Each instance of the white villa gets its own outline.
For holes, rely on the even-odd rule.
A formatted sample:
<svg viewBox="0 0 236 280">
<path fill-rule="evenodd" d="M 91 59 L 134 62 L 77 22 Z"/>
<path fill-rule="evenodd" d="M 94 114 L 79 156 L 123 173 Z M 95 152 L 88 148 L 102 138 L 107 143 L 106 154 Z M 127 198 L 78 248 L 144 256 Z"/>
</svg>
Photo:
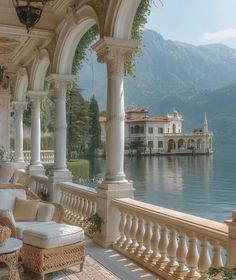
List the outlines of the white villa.
<svg viewBox="0 0 236 280">
<path fill-rule="evenodd" d="M 140 150 L 141 153 L 146 154 L 212 154 L 213 152 L 212 145 L 213 133 L 208 131 L 208 123 L 206 115 L 202 129 L 195 130 L 191 133 L 183 133 L 182 130 L 183 120 L 182 115 L 175 111 L 165 116 L 155 117 L 148 116 L 148 110 L 137 108 L 127 110 L 125 121 L 125 146 L 126 154 L 134 153 L 134 152 Z M 106 133 L 106 117 L 100 117 L 101 131 L 101 138 L 103 146 L 105 147 Z"/>
<path fill-rule="evenodd" d="M 74 225 L 77 231 L 79 226 L 88 234 L 86 220 L 95 214 L 102 220 L 101 231 L 97 231 L 94 236 L 85 240 L 86 258 L 83 252 L 84 271 L 79 272 L 83 266 L 64 270 L 68 265 L 65 261 L 65 257 L 75 259 L 72 248 L 67 254 L 62 255 L 63 249 L 55 250 L 53 254 L 42 257 L 43 247 L 36 246 L 33 238 L 25 239 L 32 231 L 23 232 L 23 241 L 15 239 L 14 244 L 23 244 L 26 260 L 36 267 L 42 266 L 42 261 L 49 261 L 51 265 L 62 268 L 60 276 L 54 273 L 50 279 L 89 279 L 126 279 L 203 280 L 209 280 L 208 268 L 225 266 L 229 268 L 236 267 L 236 211 L 232 210 L 232 215 L 227 221 L 218 222 L 138 201 L 134 198 L 135 188 L 132 181 L 127 180 L 124 168 L 124 153 L 125 142 L 139 141 L 143 138 L 152 149 L 157 151 L 161 149 L 173 152 L 177 149 L 189 147 L 188 139 L 193 139 L 197 146 L 197 139 L 202 139 L 201 149 L 205 152 L 211 152 L 211 145 L 207 146 L 205 139 L 213 139 L 205 123 L 205 130 L 199 135 L 182 135 L 182 117 L 176 113 L 168 115 L 158 121 L 147 116 L 147 112 L 130 112 L 125 119 L 124 88 L 124 63 L 130 60 L 139 43 L 131 38 L 132 28 L 135 16 L 142 0 L 51 0 L 27 0 L 22 1 L 0 0 L 0 145 L 9 148 L 10 107 L 15 110 L 14 134 L 15 138 L 14 177 L 13 189 L 5 191 L 13 185 L 0 185 L 3 189 L 0 198 L 7 193 L 8 202 L 14 207 L 14 197 L 20 193 L 26 194 L 30 190 L 37 194 L 46 193 L 49 202 L 57 203 L 54 210 L 60 209 L 60 220 L 67 225 Z M 104 93 L 107 98 L 106 139 L 106 172 L 104 180 L 97 183 L 96 189 L 73 183 L 73 177 L 67 166 L 66 149 L 67 132 L 66 109 L 66 93 L 73 85 L 76 78 L 72 73 L 73 60 L 77 46 L 84 34 L 95 24 L 99 27 L 99 38 L 92 48 L 98 59 L 98 63 L 104 63 L 107 68 L 107 92 Z M 45 87 L 45 80 L 50 84 L 50 90 L 55 96 L 55 104 L 54 150 L 42 161 L 41 140 L 41 125 L 40 104 L 48 93 Z M 25 160 L 23 146 L 23 114 L 29 101 L 32 105 L 31 132 L 31 149 Z M 13 263 L 8 263 L 11 273 L 10 280 L 18 280 L 17 246 L 15 254 L 6 255 L 6 251 L 0 249 L 0 260 L 7 260 L 7 257 L 14 256 Z M 46 176 L 43 161 L 54 161 L 54 167 L 50 175 Z M 97 260 L 107 269 L 103 275 L 97 262 L 95 270 L 91 264 Z M 1 180 L 9 175 L 1 160 Z M 22 278 L 32 280 L 37 278 L 27 271 Z M 45 229 L 44 236 L 52 236 L 54 231 Z M 41 275 L 51 267 L 46 266 L 40 271 Z M 73 248 L 73 239 L 67 239 L 70 243 Z M 0 266 L 0 278 L 2 278 L 2 266 Z M 43 235 L 36 231 L 35 237 Z M 58 234 L 67 234 L 62 229 Z M 55 226 L 61 230 L 60 222 Z M 30 29 L 31 24 L 38 23 Z M 34 243 L 29 247 L 27 242 Z M 161 138 L 155 140 L 155 135 Z M 53 238 L 56 242 L 61 239 Z"/>
</svg>

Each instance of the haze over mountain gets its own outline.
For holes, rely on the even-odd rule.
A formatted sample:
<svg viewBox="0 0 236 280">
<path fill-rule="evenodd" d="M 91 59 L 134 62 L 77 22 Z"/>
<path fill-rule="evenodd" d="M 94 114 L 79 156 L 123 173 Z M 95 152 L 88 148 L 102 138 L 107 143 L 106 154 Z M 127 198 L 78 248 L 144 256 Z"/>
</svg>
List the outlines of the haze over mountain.
<svg viewBox="0 0 236 280">
<path fill-rule="evenodd" d="M 221 44 L 215 44 L 200 46 L 197 47 L 189 44 L 164 39 L 160 34 L 147 29 L 144 33 L 144 54 L 136 58 L 136 78 L 132 79 L 127 77 L 125 80 L 125 103 L 126 107 L 137 106 L 143 106 L 149 108 L 150 113 L 161 115 L 176 109 L 182 113 L 185 120 L 184 124 L 185 130 L 191 130 L 197 127 L 201 127 L 205 112 L 208 116 L 210 128 L 215 132 L 216 140 L 221 141 L 225 140 L 230 141 L 236 140 L 236 50 Z M 105 109 L 106 99 L 106 72 L 105 65 L 100 65 L 95 63 L 96 59 L 95 55 L 91 55 L 90 59 L 85 65 L 79 77 L 80 83 L 80 87 L 88 90 L 83 91 L 86 98 L 95 95 L 99 102 L 101 109 Z"/>
</svg>

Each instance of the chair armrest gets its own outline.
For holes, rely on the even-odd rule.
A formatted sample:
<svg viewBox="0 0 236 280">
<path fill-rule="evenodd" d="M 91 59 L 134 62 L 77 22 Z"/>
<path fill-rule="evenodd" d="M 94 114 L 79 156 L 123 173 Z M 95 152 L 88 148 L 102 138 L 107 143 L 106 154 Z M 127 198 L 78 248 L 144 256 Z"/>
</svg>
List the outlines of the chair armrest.
<svg viewBox="0 0 236 280">
<path fill-rule="evenodd" d="M 52 220 L 58 223 L 61 223 L 63 221 L 64 217 L 64 208 L 61 204 L 55 203 L 50 203 L 53 204 L 55 208 L 53 218 Z"/>
<path fill-rule="evenodd" d="M 5 226 L 9 228 L 10 228 L 11 232 L 11 237 L 17 238 L 17 232 L 15 227 L 10 220 L 6 217 L 1 217 L 0 220 L 0 225 Z"/>
</svg>

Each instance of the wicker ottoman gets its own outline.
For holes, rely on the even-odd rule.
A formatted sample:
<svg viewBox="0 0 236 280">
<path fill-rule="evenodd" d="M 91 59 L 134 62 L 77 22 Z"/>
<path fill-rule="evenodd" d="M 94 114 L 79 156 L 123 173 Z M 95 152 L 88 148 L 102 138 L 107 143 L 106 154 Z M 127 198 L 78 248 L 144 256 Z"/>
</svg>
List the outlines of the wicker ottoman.
<svg viewBox="0 0 236 280">
<path fill-rule="evenodd" d="M 44 279 L 45 274 L 67 268 L 76 265 L 80 264 L 80 271 L 82 271 L 85 259 L 84 236 L 84 230 L 78 227 L 62 224 L 51 224 L 39 227 L 34 227 L 31 229 L 23 231 L 23 246 L 21 250 L 21 255 L 23 266 L 32 271 L 41 275 L 42 279 Z"/>
</svg>

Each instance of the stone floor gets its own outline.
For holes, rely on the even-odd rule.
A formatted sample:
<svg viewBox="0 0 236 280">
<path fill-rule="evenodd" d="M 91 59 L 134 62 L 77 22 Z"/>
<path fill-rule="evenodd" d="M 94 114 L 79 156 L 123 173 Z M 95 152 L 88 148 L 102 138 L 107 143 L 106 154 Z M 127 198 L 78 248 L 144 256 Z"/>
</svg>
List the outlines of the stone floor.
<svg viewBox="0 0 236 280">
<path fill-rule="evenodd" d="M 96 261 L 89 256 L 86 256 L 86 261 L 83 272 L 79 272 L 79 266 L 77 267 L 73 267 L 59 272 L 48 274 L 45 278 L 45 280 L 79 280 L 77 279 L 84 280 L 119 280 L 119 278 L 114 275 L 106 269 Z M 40 277 L 33 273 L 25 273 L 21 272 L 21 280 L 38 280 L 41 278 Z M 4 267 L 6 266 L 1 266 L 0 269 L 0 280 L 8 280 L 8 272 L 7 268 Z"/>
</svg>

